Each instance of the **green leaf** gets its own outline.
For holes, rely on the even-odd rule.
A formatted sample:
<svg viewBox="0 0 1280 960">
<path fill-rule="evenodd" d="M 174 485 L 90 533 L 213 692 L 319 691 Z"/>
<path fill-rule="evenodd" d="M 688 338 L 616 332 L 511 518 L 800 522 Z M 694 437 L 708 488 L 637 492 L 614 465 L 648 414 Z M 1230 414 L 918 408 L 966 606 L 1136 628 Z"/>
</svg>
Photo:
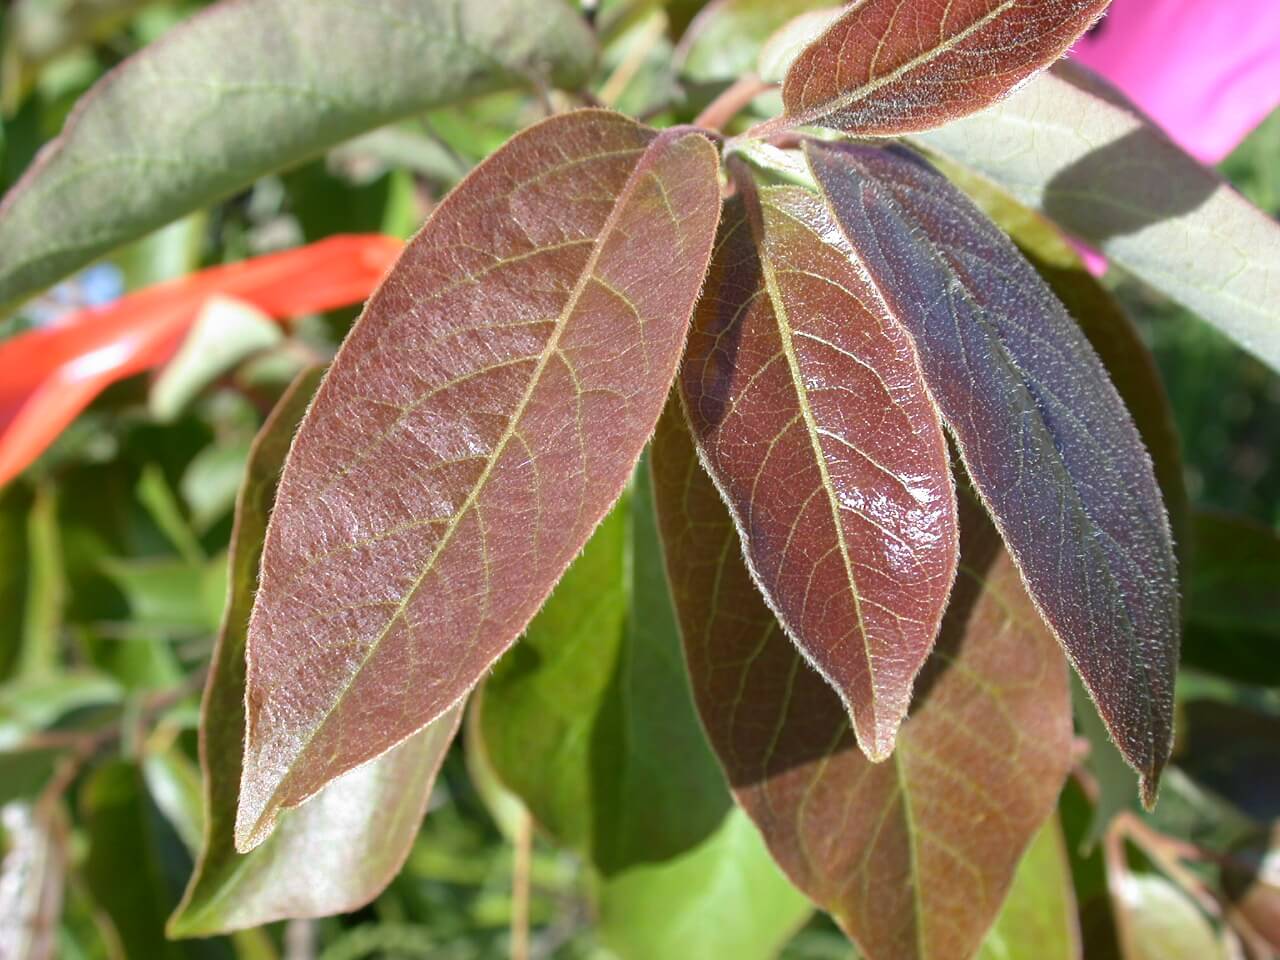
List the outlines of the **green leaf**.
<svg viewBox="0 0 1280 960">
<path fill-rule="evenodd" d="M 1000 100 L 1023 81 L 1061 56 L 1100 16 L 1111 0 L 950 0 L 946 4 L 924 3 L 903 4 L 902 0 L 860 0 L 793 62 L 783 89 L 786 126 L 819 124 L 863 136 L 900 134 L 932 128 L 979 111 Z"/>
<path fill-rule="evenodd" d="M 1124 960 L 1227 960 L 1228 954 L 1205 917 L 1185 894 L 1158 875 L 1125 873 L 1113 884 L 1112 893 Z"/>
<path fill-rule="evenodd" d="M 912 686 L 933 645 L 956 571 L 958 540 L 955 499 L 946 439 L 908 331 L 881 307 L 875 287 L 857 267 L 822 199 L 798 187 L 769 188 L 757 195 L 750 182 L 738 177 L 742 201 L 727 207 L 710 273 L 697 311 L 680 376 L 681 394 L 700 456 L 733 514 L 753 577 L 787 634 L 845 702 L 860 749 L 877 761 L 888 756 L 910 703 Z"/>
<path fill-rule="evenodd" d="M 1079 960 L 1082 948 L 1070 867 L 1061 827 L 1056 815 L 1044 825 L 1021 860 L 1011 888 L 994 926 L 974 960 L 1023 960 L 1033 957 L 1037 960 Z"/>
<path fill-rule="evenodd" d="M 719 827 L 731 801 L 694 711 L 663 566 L 646 471 L 641 470 L 634 494 L 625 498 L 605 520 L 514 649 L 496 665 L 480 699 L 480 727 L 490 760 L 500 780 L 522 798 L 538 823 L 559 842 L 580 851 L 602 872 L 610 875 L 637 863 L 669 860 L 697 846 Z"/>
<path fill-rule="evenodd" d="M 724 818 L 717 830 L 692 850 L 663 863 L 633 867 L 605 881 L 598 891 L 598 932 L 601 942 L 625 960 L 670 960 L 677 957 L 771 960 L 812 911 L 812 906 L 773 863 L 758 831 L 743 811 L 734 808 Z"/>
<path fill-rule="evenodd" d="M 1172 744 L 1174 687 L 1180 634 L 1178 582 L 1170 528 L 1149 455 L 1107 372 L 1065 309 L 1005 235 L 947 180 L 906 149 L 806 142 L 806 151 L 813 173 L 849 246 L 888 310 L 911 333 L 928 389 L 959 449 L 969 476 L 995 522 L 1044 620 L 1059 638 L 1124 756 L 1139 774 L 1144 802 L 1152 806 Z"/>
<path fill-rule="evenodd" d="M 189 20 L 106 76 L 82 101 L 59 138 L 51 143 L 0 205 L 0 305 L 26 297 L 120 244 L 237 191 L 266 173 L 298 163 L 349 137 L 440 104 L 498 89 L 553 81 L 574 89 L 584 81 L 594 59 L 594 42 L 582 19 L 562 0 L 395 0 L 259 0 L 253 3 L 221 2 Z"/>
<path fill-rule="evenodd" d="M 835 917 L 871 960 L 957 960 L 971 956 L 998 913 L 1026 846 L 1052 812 L 1070 764 L 1071 727 L 1065 663 L 989 523 L 971 497 L 961 498 L 961 570 L 934 656 L 916 684 L 916 702 L 890 761 L 874 765 L 857 749 L 842 702 L 787 639 L 747 573 L 731 518 L 701 467 L 679 412 L 671 406 L 659 425 L 652 452 L 656 496 L 666 555 L 699 712 L 738 801 L 760 828 L 773 855 L 800 889 Z"/>
<path fill-rule="evenodd" d="M 517 638 L 623 489 L 660 412 L 676 368 L 713 244 L 720 203 L 717 153 L 706 137 L 685 127 L 657 133 L 617 114 L 588 109 L 557 116 L 525 131 L 482 164 L 438 207 L 369 304 L 344 344 L 302 425 L 285 470 L 263 557 L 262 582 L 249 629 L 247 745 L 236 842 L 245 850 L 264 839 L 278 810 L 295 806 L 334 778 L 380 754 L 453 707 Z"/>
<path fill-rule="evenodd" d="M 123 696 L 120 685 L 108 677 L 86 672 L 64 673 L 12 682 L 0 687 L 0 750 L 9 749 L 19 745 L 29 734 L 48 728 L 70 713 L 86 707 L 118 703 Z"/>
<path fill-rule="evenodd" d="M 170 937 L 195 937 L 251 927 L 282 918 L 321 916 L 355 909 L 375 897 L 403 864 L 419 826 L 437 771 L 459 722 L 461 706 L 368 764 L 333 782 L 299 809 L 284 816 L 273 837 L 249 854 L 236 853 L 233 836 L 243 757 L 245 718 L 245 637 L 267 523 L 280 473 L 293 434 L 320 382 L 321 369 L 307 370 L 278 404 L 255 442 L 237 509 L 231 556 L 231 592 L 206 689 L 201 727 L 201 763 L 205 784 L 204 838 L 201 854 L 185 895 L 166 927 Z"/>
<path fill-rule="evenodd" d="M 284 339 L 283 333 L 270 316 L 248 303 L 226 297 L 214 296 L 202 306 L 180 348 L 153 383 L 148 400 L 150 412 L 157 420 L 172 422 L 199 393 L 221 376 L 254 354 L 272 347 Z"/>
<path fill-rule="evenodd" d="M 1063 63 L 988 111 L 918 137 L 920 144 L 974 170 L 1003 187 L 1023 203 L 1041 210 L 1066 230 L 1098 248 L 1120 266 L 1192 310 L 1274 368 L 1280 369 L 1280 302 L 1273 294 L 1280 286 L 1280 224 L 1250 205 L 1217 175 L 1196 163 L 1111 87 L 1079 67 Z"/>
<path fill-rule="evenodd" d="M 1280 536 L 1273 530 L 1237 517 L 1202 511 L 1194 516 L 1191 574 L 1187 587 L 1187 624 L 1182 656 L 1184 664 L 1245 683 L 1280 686 L 1280 551 Z"/>
<path fill-rule="evenodd" d="M 718 0 L 708 5 L 691 24 L 681 39 L 677 54 L 683 76 L 694 83 L 710 83 L 718 81 L 732 81 L 755 69 L 762 48 L 773 34 L 795 18 L 813 11 L 834 8 L 833 0 Z"/>
</svg>

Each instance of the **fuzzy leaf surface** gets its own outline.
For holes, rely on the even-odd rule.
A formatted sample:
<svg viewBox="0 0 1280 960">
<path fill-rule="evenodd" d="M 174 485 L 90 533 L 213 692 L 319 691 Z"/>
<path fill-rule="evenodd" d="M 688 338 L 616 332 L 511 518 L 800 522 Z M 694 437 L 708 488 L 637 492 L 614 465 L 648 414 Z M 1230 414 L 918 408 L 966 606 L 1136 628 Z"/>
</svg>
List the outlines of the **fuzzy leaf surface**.
<svg viewBox="0 0 1280 960">
<path fill-rule="evenodd" d="M 325 916 L 357 909 L 377 895 L 403 864 L 416 835 L 439 767 L 456 730 L 461 708 L 455 708 L 390 752 L 333 782 L 303 807 L 285 814 L 273 836 L 249 854 L 236 853 L 233 836 L 244 748 L 245 706 L 245 642 L 265 534 L 279 476 L 293 436 L 318 386 L 322 369 L 304 372 L 277 405 L 253 445 L 238 501 L 230 557 L 231 574 L 230 597 L 207 681 L 200 730 L 204 790 L 204 832 L 199 859 L 182 901 L 167 924 L 170 937 L 196 937 L 257 926 L 280 919 Z"/>
<path fill-rule="evenodd" d="M 789 642 L 757 591 L 742 559 L 734 523 L 700 465 L 679 414 L 670 409 L 659 425 L 652 455 L 660 522 L 695 698 L 713 746 L 740 803 L 757 823 L 777 861 L 803 891 L 837 918 L 869 960 L 963 960 L 975 953 L 1000 909 L 1025 849 L 1052 810 L 1070 764 L 1071 717 L 1065 663 L 979 507 L 962 499 L 962 566 L 936 653 L 917 684 L 915 704 L 890 762 L 874 765 L 858 751 L 841 701 Z"/>
<path fill-rule="evenodd" d="M 683 399 L 701 456 L 725 497 L 741 532 L 751 570 L 787 632 L 847 705 L 860 747 L 873 759 L 887 757 L 910 702 L 912 683 L 933 645 L 954 576 L 958 544 L 954 498 L 946 442 L 907 332 L 889 317 L 874 290 L 856 270 L 849 249 L 819 198 L 798 188 L 773 188 L 758 194 L 743 182 L 744 200 L 728 207 L 704 295 L 698 306 L 681 376 Z"/>
<path fill-rule="evenodd" d="M 1111 0 L 951 0 L 945 3 L 916 0 L 864 0 L 855 4 L 796 59 L 788 73 L 782 92 L 788 125 L 820 124 L 858 135 L 897 135 L 936 127 L 978 111 L 1000 100 L 1019 84 L 1060 57 L 1100 16 Z"/>
<path fill-rule="evenodd" d="M 1280 224 L 1248 202 L 1226 182 L 1185 153 L 1116 90 L 1078 66 L 1064 62 L 989 111 L 919 136 L 919 144 L 966 166 L 1003 187 L 1023 203 L 1041 210 L 1072 234 L 1098 248 L 1115 263 L 1192 310 L 1276 370 L 1280 364 Z"/>
<path fill-rule="evenodd" d="M 350 137 L 431 107 L 494 90 L 552 80 L 572 87 L 586 79 L 594 60 L 594 42 L 582 19 L 562 0 L 281 0 L 231 0 L 210 6 L 114 70 L 81 101 L 63 129 L 0 204 L 0 306 L 35 292 L 107 251 L 191 211 L 229 195 L 263 175 L 300 162 Z"/>
<path fill-rule="evenodd" d="M 1043 617 L 1060 639 L 1125 758 L 1141 777 L 1144 801 L 1151 805 L 1172 744 L 1174 678 L 1178 659 L 1180 624 L 1176 566 L 1168 520 L 1147 452 L 1122 401 L 1084 335 L 1013 244 L 968 199 L 918 157 L 903 150 L 808 144 L 811 168 L 859 262 L 917 345 L 927 386 L 956 440 L 972 482 L 990 511 Z"/>
<path fill-rule="evenodd" d="M 297 805 L 343 772 L 384 753 L 456 704 L 519 635 L 624 487 L 659 414 L 672 380 L 711 251 L 720 209 L 717 153 L 708 139 L 682 128 L 659 134 L 615 113 L 591 110 L 556 116 L 521 133 L 479 167 L 441 204 L 372 299 L 330 369 L 288 458 L 264 550 L 262 579 L 248 640 L 248 729 L 236 844 L 246 850 L 264 838 L 278 809 Z"/>
</svg>

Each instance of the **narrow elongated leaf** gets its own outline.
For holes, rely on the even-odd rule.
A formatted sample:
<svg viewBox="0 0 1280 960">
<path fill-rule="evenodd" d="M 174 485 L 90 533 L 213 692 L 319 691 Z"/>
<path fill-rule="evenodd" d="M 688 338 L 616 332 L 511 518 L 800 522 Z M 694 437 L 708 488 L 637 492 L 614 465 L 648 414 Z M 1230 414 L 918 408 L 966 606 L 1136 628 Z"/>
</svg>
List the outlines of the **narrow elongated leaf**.
<svg viewBox="0 0 1280 960">
<path fill-rule="evenodd" d="M 758 196 L 743 182 L 746 199 L 727 209 L 705 295 L 700 303 L 681 375 L 683 399 L 701 456 L 724 495 L 742 535 L 749 565 L 780 622 L 808 659 L 832 685 L 848 706 L 859 745 L 873 759 L 886 758 L 909 705 L 912 683 L 932 647 L 954 576 L 958 538 L 946 441 L 906 331 L 888 317 L 876 293 L 854 267 L 852 256 L 819 198 L 798 188 L 774 188 Z"/>
<path fill-rule="evenodd" d="M 387 754 L 332 783 L 303 808 L 286 814 L 272 838 L 247 856 L 236 853 L 233 834 L 244 746 L 245 637 L 265 532 L 279 474 L 295 430 L 320 382 L 319 368 L 303 373 L 273 412 L 254 445 L 237 508 L 230 563 L 232 571 L 229 602 L 213 659 L 202 709 L 201 760 L 205 790 L 204 834 L 200 857 L 182 901 L 167 924 L 170 937 L 202 936 L 255 926 L 283 918 L 319 916 L 356 909 L 376 896 L 402 865 L 416 835 L 439 766 L 456 730 L 461 708 L 455 708 Z"/>
<path fill-rule="evenodd" d="M 914 338 L 928 386 L 960 448 L 967 469 L 998 527 L 1044 618 L 1060 639 L 1122 752 L 1141 777 L 1144 802 L 1151 805 L 1172 744 L 1173 695 L 1180 631 L 1176 569 L 1169 526 L 1150 460 L 1126 409 L 1082 333 L 1016 248 L 968 199 L 922 161 L 903 150 L 811 144 L 806 148 L 812 169 L 842 230 L 886 303 Z"/>
<path fill-rule="evenodd" d="M 523 629 L 625 485 L 657 418 L 675 369 L 711 250 L 720 206 L 716 151 L 705 137 L 681 128 L 659 135 L 615 113 L 583 111 L 550 119 L 522 133 L 472 173 L 438 209 L 372 300 L 342 349 L 303 424 L 286 467 L 268 534 L 248 645 L 248 733 L 236 839 L 241 850 L 262 841 L 279 808 L 297 805 L 333 778 L 393 747 L 456 704 Z"/>
<path fill-rule="evenodd" d="M 1218 176 L 1184 153 L 1116 90 L 1078 66 L 1063 63 L 989 111 L 921 136 L 918 142 L 998 183 L 1022 202 L 1041 210 L 1071 233 L 1098 248 L 1114 262 L 1192 310 L 1275 369 L 1280 369 L 1280 254 L 1280 225 L 1250 204 Z"/>
<path fill-rule="evenodd" d="M 953 0 L 944 4 L 909 0 L 861 0 L 794 61 L 784 84 L 785 121 L 792 125 L 819 124 L 861 135 L 893 135 L 933 128 L 988 107 L 1063 54 L 1105 10 L 1110 0 Z"/>
<path fill-rule="evenodd" d="M 366 0 L 225 0 L 191 19 L 105 77 L 78 106 L 63 131 L 0 204 L 0 305 L 30 294 L 120 244 L 231 193 L 264 174 L 297 163 L 346 138 L 439 104 L 488 91 L 551 79 L 570 86 L 583 82 L 592 63 L 594 44 L 584 22 L 561 0 Z"/>
<path fill-rule="evenodd" d="M 1065 663 L 979 507 L 962 499 L 963 564 L 934 658 L 918 683 L 913 715 L 903 725 L 892 762 L 873 765 L 857 750 L 840 700 L 796 652 L 761 599 L 744 565 L 731 519 L 699 464 L 678 413 L 670 409 L 659 425 L 652 454 L 660 522 L 695 695 L 706 729 L 740 802 L 760 828 L 774 856 L 801 889 L 835 916 L 871 960 L 963 960 L 973 954 L 998 912 L 1025 848 L 1052 810 L 1070 763 L 1071 724 Z"/>
</svg>

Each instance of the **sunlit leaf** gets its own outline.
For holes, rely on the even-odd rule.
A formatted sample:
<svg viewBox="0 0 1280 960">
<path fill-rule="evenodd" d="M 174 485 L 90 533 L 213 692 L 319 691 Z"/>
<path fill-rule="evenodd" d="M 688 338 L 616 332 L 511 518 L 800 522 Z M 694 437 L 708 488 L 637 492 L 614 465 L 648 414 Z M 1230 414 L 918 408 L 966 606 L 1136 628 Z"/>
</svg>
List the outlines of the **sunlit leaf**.
<svg viewBox="0 0 1280 960">
<path fill-rule="evenodd" d="M 811 43 L 824 33 L 844 12 L 839 8 L 824 8 L 814 10 L 790 20 L 770 36 L 761 48 L 756 66 L 759 77 L 767 83 L 781 84 L 795 61 Z"/>
<path fill-rule="evenodd" d="M 598 870 L 610 875 L 638 863 L 670 860 L 698 845 L 720 827 L 731 800 L 699 724 L 683 667 L 679 635 L 664 570 L 646 471 L 640 471 L 634 493 L 624 498 L 598 529 L 514 649 L 497 664 L 480 697 L 480 725 L 490 759 L 500 779 L 525 801 L 535 819 L 557 842 L 581 851 Z"/>
<path fill-rule="evenodd" d="M 812 912 L 812 905 L 787 879 L 772 860 L 758 830 L 742 810 L 735 808 L 728 812 L 715 832 L 690 851 L 664 862 L 635 866 L 602 883 L 598 892 L 598 928 L 601 942 L 625 960 L 670 960 L 675 957 L 728 958 L 735 960 L 774 960 L 781 946 Z"/>
<path fill-rule="evenodd" d="M 1280 686 L 1280 558 L 1280 536 L 1275 531 L 1243 519 L 1205 511 L 1194 516 L 1191 575 L 1187 584 L 1187 623 L 1183 654 L 1183 663 L 1245 683 Z"/>
<path fill-rule="evenodd" d="M 299 810 L 288 812 L 269 841 L 245 856 L 235 852 L 233 835 L 244 745 L 245 638 L 265 532 L 281 468 L 295 430 L 320 382 L 320 369 L 305 372 L 278 405 L 256 441 L 238 506 L 231 558 L 232 576 L 230 597 L 206 688 L 201 729 L 201 758 L 205 787 L 204 837 L 200 858 L 180 906 L 169 920 L 168 933 L 175 937 L 193 937 L 250 927 L 283 918 L 319 916 L 356 909 L 376 896 L 402 865 L 418 829 L 439 766 L 458 726 L 460 706 L 372 762 L 335 781 Z"/>
<path fill-rule="evenodd" d="M 785 121 L 791 125 L 821 124 L 861 135 L 893 135 L 932 128 L 991 106 L 1036 72 L 1054 62 L 1102 14 L 1110 0 L 954 0 L 945 4 L 882 0 L 865 0 L 856 4 L 794 61 L 784 84 Z"/>
<path fill-rule="evenodd" d="M 954 576 L 957 546 L 955 503 L 946 442 L 907 332 L 886 313 L 819 198 L 798 188 L 773 188 L 758 196 L 744 183 L 747 199 L 728 208 L 681 372 L 683 400 L 703 460 L 723 493 L 740 531 L 752 572 L 787 633 L 847 704 L 860 748 L 877 760 L 887 756 L 910 703 L 912 683 L 933 644 Z"/>
<path fill-rule="evenodd" d="M 242 299 L 277 319 L 357 303 L 366 298 L 402 248 L 396 239 L 378 236 L 339 236 L 302 248 L 209 269 L 182 279 L 151 287 L 102 308 L 80 311 L 57 326 L 31 331 L 0 344 L 0 486 L 27 467 L 105 387 L 155 366 L 170 358 L 181 343 L 183 335 L 207 298 L 218 294 Z"/>
<path fill-rule="evenodd" d="M 989 111 L 918 137 L 921 145 L 965 165 L 1004 187 L 1022 202 L 1041 210 L 1071 233 L 1098 248 L 1119 265 L 1192 310 L 1274 368 L 1280 369 L 1280 304 L 1273 292 L 1280 287 L 1280 225 L 1250 204 L 1219 177 L 1184 153 L 1118 92 L 1077 66 L 1063 63 Z"/>
<path fill-rule="evenodd" d="M 717 0 L 706 5 L 682 36 L 677 55 L 683 77 L 697 83 L 735 80 L 740 76 L 755 69 L 761 49 L 769 38 L 792 19 L 816 10 L 837 7 L 836 0 Z"/>
<path fill-rule="evenodd" d="M 248 646 L 248 732 L 236 841 L 245 850 L 264 839 L 279 809 L 297 805 L 338 775 L 382 753 L 456 704 L 521 632 L 622 490 L 662 407 L 711 251 L 720 208 L 716 150 L 703 136 L 682 128 L 659 135 L 615 113 L 582 111 L 552 118 L 524 132 L 474 171 L 433 214 L 351 332 L 304 422 L 286 467 L 268 535 Z"/>
<path fill-rule="evenodd" d="M 300 162 L 347 138 L 436 105 L 496 89 L 553 80 L 573 87 L 582 82 L 594 59 L 593 41 L 580 17 L 562 0 L 367 0 L 262 0 L 252 3 L 220 2 L 168 34 L 105 77 L 74 111 L 60 138 L 50 143 L 0 206 L 0 305 L 27 296 L 114 247 L 249 184 L 265 173 Z"/>
<path fill-rule="evenodd" d="M 738 800 L 758 824 L 774 856 L 800 888 L 837 918 L 871 960 L 965 959 L 977 949 L 1001 906 L 1024 850 L 1053 808 L 1070 763 L 1071 726 L 1065 663 L 978 506 L 964 498 L 962 565 L 935 655 L 917 684 L 915 710 L 903 726 L 891 762 L 872 764 L 857 750 L 843 706 L 821 677 L 806 665 L 759 596 L 740 556 L 734 525 L 699 463 L 677 412 L 670 410 L 660 423 L 652 454 L 659 516 L 698 709 Z"/>
<path fill-rule="evenodd" d="M 1181 891 L 1159 875 L 1124 873 L 1112 881 L 1112 898 L 1117 917 L 1123 960 L 1227 960 L 1229 955 L 1216 937 L 1210 924 L 1194 903 Z"/>
<path fill-rule="evenodd" d="M 1076 896 L 1071 884 L 1071 867 L 1067 860 L 1067 849 L 1057 817 L 1053 817 L 1040 830 L 1022 858 L 1000 913 L 977 954 L 975 960 L 1022 960 L 1028 956 L 1040 960 L 1080 960 L 1080 922 L 1076 915 Z"/>
<path fill-rule="evenodd" d="M 920 159 L 900 149 L 809 143 L 807 153 L 815 176 L 858 261 L 895 317 L 912 335 L 929 389 L 955 439 L 973 483 L 996 523 L 1041 613 L 1063 644 L 1122 753 L 1140 775 L 1144 801 L 1151 806 L 1172 742 L 1173 696 L 1180 628 L 1176 567 L 1168 522 L 1148 454 L 1122 402 L 1079 328 L 1012 244 L 968 199 Z"/>
</svg>

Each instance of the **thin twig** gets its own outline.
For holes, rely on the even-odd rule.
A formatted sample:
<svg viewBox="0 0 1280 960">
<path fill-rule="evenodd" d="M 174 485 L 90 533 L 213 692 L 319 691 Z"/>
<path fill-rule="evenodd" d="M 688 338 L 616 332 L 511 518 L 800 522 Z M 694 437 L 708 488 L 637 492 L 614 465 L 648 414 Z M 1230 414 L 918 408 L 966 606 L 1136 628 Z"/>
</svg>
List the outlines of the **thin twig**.
<svg viewBox="0 0 1280 960">
<path fill-rule="evenodd" d="M 510 941 L 510 960 L 530 960 L 530 910 L 533 828 L 532 816 L 526 811 L 522 811 L 519 818 L 515 840 L 512 885 L 512 899 Z"/>
<path fill-rule="evenodd" d="M 612 107 L 616 105 L 640 71 L 656 44 L 662 39 L 666 28 L 665 19 L 660 16 L 653 16 L 644 31 L 636 40 L 626 56 L 605 82 L 600 91 L 598 97 L 602 104 Z"/>
<path fill-rule="evenodd" d="M 721 133 L 727 125 L 759 96 L 775 87 L 751 73 L 743 76 L 717 96 L 699 115 L 693 125 Z"/>
</svg>

